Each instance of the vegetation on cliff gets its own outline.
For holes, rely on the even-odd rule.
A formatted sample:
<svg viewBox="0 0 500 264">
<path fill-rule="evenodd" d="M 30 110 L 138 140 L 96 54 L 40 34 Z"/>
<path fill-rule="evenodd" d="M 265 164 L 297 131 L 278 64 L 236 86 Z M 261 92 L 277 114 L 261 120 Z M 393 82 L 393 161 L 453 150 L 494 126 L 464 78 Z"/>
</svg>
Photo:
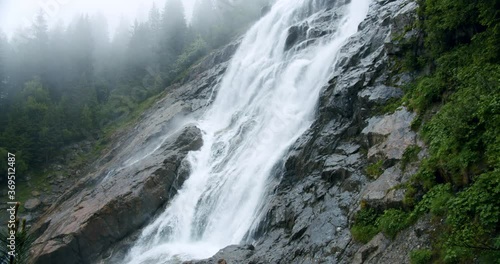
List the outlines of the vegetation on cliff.
<svg viewBox="0 0 500 264">
<path fill-rule="evenodd" d="M 408 90 L 407 101 L 409 106 L 417 111 L 423 121 L 421 132 L 429 147 L 430 155 L 423 163 L 413 182 L 414 195 L 447 185 L 451 187 L 449 191 L 443 188 L 431 202 L 430 210 L 432 214 L 445 220 L 442 229 L 434 244 L 436 259 L 451 263 L 468 263 L 479 257 L 479 261 L 488 262 L 500 259 L 500 0 L 468 1 L 427 0 L 420 2 L 419 19 L 417 27 L 423 32 L 423 50 L 413 54 L 417 69 L 428 68 L 429 74 L 423 76 Z"/>
<path fill-rule="evenodd" d="M 399 224 L 386 230 L 391 236 L 395 229 L 401 229 L 413 223 L 419 215 L 431 213 L 437 227 L 433 240 L 432 251 L 421 251 L 412 253 L 412 260 L 416 263 L 474 263 L 496 263 L 500 258 L 500 0 L 469 1 L 463 0 L 419 0 L 418 20 L 411 30 L 418 32 L 411 40 L 404 44 L 403 71 L 419 72 L 417 80 L 408 87 L 402 102 L 420 115 L 413 126 L 420 131 L 429 148 L 429 156 L 423 160 L 419 170 L 407 187 L 406 208 L 391 219 Z M 394 214 L 394 208 L 383 213 L 365 208 L 358 216 L 361 220 L 356 221 L 355 230 L 383 231 L 383 220 L 387 214 Z M 366 236 L 357 234 L 358 240 L 367 241 Z M 374 217 L 372 222 L 362 220 Z"/>
</svg>

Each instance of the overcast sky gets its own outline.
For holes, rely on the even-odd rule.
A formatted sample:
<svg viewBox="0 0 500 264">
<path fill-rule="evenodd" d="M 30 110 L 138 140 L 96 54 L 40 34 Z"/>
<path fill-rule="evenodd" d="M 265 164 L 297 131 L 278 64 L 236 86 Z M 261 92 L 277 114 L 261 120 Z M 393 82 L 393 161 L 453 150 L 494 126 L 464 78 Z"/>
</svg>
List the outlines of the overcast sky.
<svg viewBox="0 0 500 264">
<path fill-rule="evenodd" d="M 107 17 L 110 29 L 113 30 L 118 24 L 122 16 L 128 17 L 131 21 L 136 18 L 143 19 L 147 14 L 154 1 L 160 9 L 163 9 L 164 5 L 167 0 L 0 0 L 0 29 L 9 36 L 22 25 L 30 24 L 33 20 L 39 10 L 42 9 L 46 15 L 51 25 L 61 20 L 67 23 L 77 14 L 87 13 L 90 14 L 101 13 Z M 195 0 L 182 0 L 186 11 L 186 18 L 190 19 L 192 12 L 192 8 Z"/>
</svg>

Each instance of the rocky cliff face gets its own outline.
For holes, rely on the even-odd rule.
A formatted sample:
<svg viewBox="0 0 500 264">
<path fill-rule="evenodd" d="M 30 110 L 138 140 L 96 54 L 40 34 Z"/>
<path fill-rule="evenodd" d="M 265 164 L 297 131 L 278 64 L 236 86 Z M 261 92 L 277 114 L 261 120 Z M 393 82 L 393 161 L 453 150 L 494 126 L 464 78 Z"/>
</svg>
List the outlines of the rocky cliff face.
<svg viewBox="0 0 500 264">
<path fill-rule="evenodd" d="M 409 250 L 426 245 L 428 237 L 423 230 L 427 222 L 421 220 L 415 227 L 405 231 L 393 241 L 380 234 L 365 246 L 352 240 L 349 228 L 353 213 L 357 211 L 361 201 L 375 207 L 387 208 L 401 203 L 404 193 L 396 188 L 411 175 L 411 168 L 402 169 L 400 161 L 406 148 L 413 145 L 422 145 L 409 127 L 415 115 L 402 108 L 390 114 L 377 115 L 376 109 L 390 100 L 402 96 L 401 86 L 410 79 L 407 75 L 391 75 L 389 54 L 397 52 L 397 47 L 391 39 L 404 33 L 404 28 L 414 20 L 416 5 L 413 0 L 372 0 L 369 15 L 359 27 L 359 31 L 344 48 L 332 79 L 321 93 L 316 122 L 296 143 L 282 163 L 282 170 L 275 175 L 277 187 L 267 204 L 265 218 L 250 237 L 254 238 L 249 246 L 230 246 L 212 258 L 194 263 L 216 263 L 220 258 L 230 263 L 407 263 Z M 238 44 L 237 41 L 207 58 L 197 66 L 180 86 L 170 88 L 168 94 L 143 116 L 137 125 L 116 138 L 112 149 L 95 164 L 95 168 L 73 188 L 64 194 L 33 228 L 38 236 L 33 252 L 33 263 L 82 263 L 107 262 L 118 257 L 126 247 L 122 243 L 148 222 L 176 193 L 189 173 L 189 168 L 184 160 L 187 152 L 198 149 L 202 143 L 200 131 L 185 121 L 200 115 L 216 90 L 217 84 Z M 287 48 L 330 33 L 329 19 L 337 14 L 331 7 L 335 1 L 324 1 L 325 11 L 312 23 L 290 27 Z M 366 164 L 381 161 L 384 171 L 378 179 L 370 179 L 365 172 Z"/>
<path fill-rule="evenodd" d="M 229 59 L 236 49 L 239 42 L 235 42 L 212 54 L 194 68 L 190 76 L 179 86 L 169 87 L 164 98 L 143 114 L 139 123 L 122 133 L 117 135 L 108 153 L 92 164 L 91 173 L 82 178 L 76 185 L 63 194 L 36 224 L 31 228 L 37 237 L 32 253 L 32 263 L 91 263 L 96 261 L 114 244 L 126 238 L 145 225 L 176 193 L 189 173 L 189 167 L 184 160 L 187 152 L 198 149 L 202 144 L 201 131 L 188 122 L 201 113 L 210 100 L 221 75 L 225 70 Z"/>
<path fill-rule="evenodd" d="M 409 263 L 409 251 L 428 245 L 428 235 L 424 232 L 426 224 L 424 220 L 401 234 L 393 241 L 380 234 L 366 245 L 354 241 L 349 229 L 353 215 L 360 207 L 361 202 L 372 207 L 388 208 L 401 205 L 405 192 L 396 187 L 406 181 L 412 173 L 412 168 L 401 169 L 401 161 L 404 151 L 410 146 L 417 145 L 424 147 L 410 127 L 415 115 L 402 107 L 393 113 L 377 115 L 377 110 L 392 98 L 398 98 L 404 95 L 400 87 L 410 80 L 409 76 L 392 74 L 389 54 L 397 52 L 393 39 L 404 34 L 404 27 L 412 23 L 416 15 L 416 3 L 409 0 L 372 1 L 368 18 L 359 26 L 359 31 L 345 46 L 334 77 L 324 89 L 320 98 L 317 120 L 307 132 L 297 141 L 290 153 L 283 161 L 283 170 L 277 177 L 280 182 L 267 206 L 267 215 L 253 236 L 257 239 L 249 246 L 232 246 L 222 250 L 213 258 L 193 263 L 216 263 L 220 258 L 230 263 Z M 365 169 L 368 164 L 381 161 L 384 172 L 375 180 L 366 175 Z M 323 23 L 312 25 L 298 25 L 289 32 L 291 40 L 298 38 L 302 29 L 314 28 L 314 32 L 322 32 Z M 325 16 L 331 11 L 326 9 Z"/>
</svg>

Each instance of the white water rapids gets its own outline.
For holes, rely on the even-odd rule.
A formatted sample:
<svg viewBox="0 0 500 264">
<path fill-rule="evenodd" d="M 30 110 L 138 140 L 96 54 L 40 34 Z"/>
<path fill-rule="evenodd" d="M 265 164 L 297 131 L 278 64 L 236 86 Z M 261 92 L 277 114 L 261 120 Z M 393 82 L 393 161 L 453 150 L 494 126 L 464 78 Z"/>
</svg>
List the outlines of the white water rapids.
<svg viewBox="0 0 500 264">
<path fill-rule="evenodd" d="M 312 124 L 321 88 L 326 85 L 331 75 L 341 48 L 350 36 L 357 32 L 357 28 L 368 12 L 369 0 L 352 0 L 337 24 L 335 33 L 322 38 L 313 44 L 285 51 L 285 44 L 289 27 L 312 18 L 309 13 L 321 11 L 314 4 L 315 0 L 277 0 L 270 12 L 254 25 L 245 36 L 228 69 L 223 78 L 214 101 L 197 125 L 203 132 L 203 147 L 198 151 L 189 153 L 188 158 L 191 165 L 191 174 L 181 189 L 158 218 L 146 227 L 124 261 L 131 263 L 178 263 L 183 260 L 200 259 L 210 257 L 226 246 L 240 243 L 258 222 L 268 190 L 269 177 L 273 169 L 290 147 Z"/>
</svg>

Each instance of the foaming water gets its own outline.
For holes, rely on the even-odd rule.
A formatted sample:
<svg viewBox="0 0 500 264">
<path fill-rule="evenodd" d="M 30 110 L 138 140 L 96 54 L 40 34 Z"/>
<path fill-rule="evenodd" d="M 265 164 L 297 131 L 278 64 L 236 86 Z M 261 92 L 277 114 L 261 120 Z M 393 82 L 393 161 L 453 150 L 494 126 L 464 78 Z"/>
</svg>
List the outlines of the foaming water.
<svg viewBox="0 0 500 264">
<path fill-rule="evenodd" d="M 192 152 L 187 156 L 193 170 L 182 188 L 160 216 L 143 230 L 139 239 L 129 253 L 125 261 L 129 263 L 179 263 L 185 260 L 207 258 L 226 246 L 240 243 L 259 220 L 260 210 L 265 202 L 269 179 L 273 169 L 289 148 L 312 123 L 320 91 L 329 79 L 341 48 L 348 38 L 356 33 L 358 25 L 367 16 L 369 0 L 352 0 L 348 7 L 337 7 L 344 12 L 342 18 L 336 21 L 334 33 L 322 38 L 311 44 L 298 45 L 285 52 L 285 45 L 289 28 L 298 23 L 312 20 L 325 1 L 297 0 L 278 0 L 269 13 L 253 26 L 245 36 L 222 81 L 214 102 L 198 123 L 198 127 L 203 131 L 204 146 L 198 151 Z"/>
</svg>

